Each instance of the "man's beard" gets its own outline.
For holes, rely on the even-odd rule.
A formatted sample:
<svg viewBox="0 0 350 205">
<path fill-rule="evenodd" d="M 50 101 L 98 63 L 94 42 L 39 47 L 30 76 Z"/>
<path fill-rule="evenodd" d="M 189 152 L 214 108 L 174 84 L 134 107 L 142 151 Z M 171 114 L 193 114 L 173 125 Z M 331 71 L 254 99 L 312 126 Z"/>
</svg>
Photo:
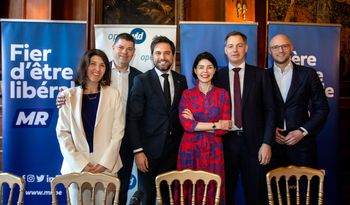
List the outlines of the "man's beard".
<svg viewBox="0 0 350 205">
<path fill-rule="evenodd" d="M 172 63 L 165 67 L 166 66 L 160 66 L 160 63 L 154 62 L 153 62 L 156 68 L 161 71 L 167 71 L 171 69 L 172 65 Z"/>
</svg>

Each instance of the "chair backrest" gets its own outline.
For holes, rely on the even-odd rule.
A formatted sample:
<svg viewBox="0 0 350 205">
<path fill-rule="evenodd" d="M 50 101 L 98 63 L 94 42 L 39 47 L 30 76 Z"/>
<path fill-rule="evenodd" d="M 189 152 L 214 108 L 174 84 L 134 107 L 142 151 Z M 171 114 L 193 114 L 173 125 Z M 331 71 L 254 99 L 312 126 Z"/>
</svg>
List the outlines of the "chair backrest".
<svg viewBox="0 0 350 205">
<path fill-rule="evenodd" d="M 81 173 L 73 173 L 57 176 L 51 181 L 52 203 L 54 205 L 59 204 L 57 198 L 56 187 L 58 184 L 62 184 L 66 191 L 66 196 L 67 204 L 69 205 L 71 204 L 69 190 L 69 186 L 74 183 L 78 186 L 79 194 L 79 204 L 82 204 L 82 196 L 83 186 L 90 185 L 92 189 L 91 190 L 91 204 L 94 204 L 95 190 L 96 184 L 103 184 L 104 201 L 106 198 L 107 192 L 112 191 L 114 195 L 113 205 L 118 204 L 118 199 L 120 187 L 120 182 L 117 177 L 101 173 L 95 173 L 97 174 L 86 172 Z M 104 202 L 98 204 L 105 204 L 105 200 Z"/>
<path fill-rule="evenodd" d="M 285 200 L 288 205 L 295 201 L 295 204 L 304 204 L 309 205 L 311 198 L 317 198 L 315 197 L 311 197 L 311 194 L 317 192 L 316 190 L 311 191 L 311 188 L 315 189 L 318 187 L 318 192 L 317 200 L 319 205 L 323 205 L 323 190 L 325 171 L 307 167 L 292 166 L 284 167 L 277 168 L 268 172 L 266 176 L 268 193 L 269 205 L 276 204 L 282 205 Z M 318 185 L 316 188 L 315 183 L 311 183 L 311 180 L 317 180 L 312 178 L 318 178 Z M 303 197 L 306 201 L 300 201 Z M 278 203 L 273 202 L 275 198 Z M 302 197 L 302 193 L 304 196 Z"/>
<path fill-rule="evenodd" d="M 9 190 L 8 200 L 7 202 L 8 205 L 12 205 L 12 201 L 13 196 L 14 188 L 16 185 L 19 187 L 19 192 L 17 200 L 17 205 L 19 205 L 23 204 L 24 191 L 25 187 L 25 183 L 23 179 L 23 178 L 17 176 L 12 174 L 6 173 L 0 173 L 0 194 L 1 204 L 7 203 L 3 201 L 4 198 L 3 193 L 3 188 L 5 184 L 8 184 Z"/>
<path fill-rule="evenodd" d="M 173 182 L 178 182 L 180 189 L 180 199 L 181 205 L 185 204 L 184 203 L 184 197 L 183 186 L 186 181 L 190 181 L 192 185 L 196 185 L 198 181 L 203 181 L 205 186 L 202 205 L 204 205 L 206 199 L 209 182 L 214 181 L 216 185 L 215 198 L 215 205 L 218 205 L 220 200 L 221 177 L 219 175 L 204 171 L 195 171 L 188 169 L 180 171 L 172 171 L 158 175 L 156 178 L 157 202 L 160 205 L 164 204 L 163 203 L 160 186 L 162 181 L 165 181 L 168 186 L 168 191 L 170 200 L 170 204 L 174 204 L 174 198 L 172 190 L 172 186 Z M 193 205 L 195 202 L 195 194 L 192 194 L 191 199 Z M 192 193 L 195 193 L 195 187 L 197 186 L 192 186 Z"/>
</svg>

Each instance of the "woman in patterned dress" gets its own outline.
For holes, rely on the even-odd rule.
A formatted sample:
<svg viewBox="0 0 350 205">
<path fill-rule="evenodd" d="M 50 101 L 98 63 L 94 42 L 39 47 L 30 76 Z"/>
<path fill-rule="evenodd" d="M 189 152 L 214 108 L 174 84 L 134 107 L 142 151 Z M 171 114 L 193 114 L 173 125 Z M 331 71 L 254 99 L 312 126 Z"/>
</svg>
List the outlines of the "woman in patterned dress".
<svg viewBox="0 0 350 205">
<path fill-rule="evenodd" d="M 197 170 L 203 170 L 220 175 L 222 182 L 225 182 L 224 167 L 224 162 L 223 147 L 221 137 L 232 127 L 229 94 L 223 89 L 213 86 L 212 81 L 217 69 L 217 64 L 216 60 L 212 54 L 208 52 L 199 53 L 194 62 L 192 73 L 194 78 L 198 80 L 195 87 L 184 91 L 180 102 L 179 109 L 180 120 L 185 130 L 180 146 L 179 150 L 177 166 L 178 170 L 188 169 Z M 215 194 L 215 186 L 213 183 L 209 188 L 206 204 L 214 204 Z M 204 184 L 199 184 L 196 190 L 196 204 L 200 204 L 203 196 Z M 187 197 L 186 202 L 191 199 L 191 185 L 188 183 L 183 196 Z M 225 191 L 224 184 L 222 183 L 220 197 L 220 205 L 225 204 Z"/>
</svg>

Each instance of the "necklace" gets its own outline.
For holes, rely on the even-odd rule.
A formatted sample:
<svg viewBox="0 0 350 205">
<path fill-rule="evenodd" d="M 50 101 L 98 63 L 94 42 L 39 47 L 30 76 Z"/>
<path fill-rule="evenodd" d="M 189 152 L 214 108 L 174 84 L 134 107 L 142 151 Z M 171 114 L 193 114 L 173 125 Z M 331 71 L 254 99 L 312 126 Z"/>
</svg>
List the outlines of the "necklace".
<svg viewBox="0 0 350 205">
<path fill-rule="evenodd" d="M 87 98 L 90 100 L 95 100 L 97 97 L 99 93 L 95 93 L 97 94 L 86 94 Z"/>
</svg>

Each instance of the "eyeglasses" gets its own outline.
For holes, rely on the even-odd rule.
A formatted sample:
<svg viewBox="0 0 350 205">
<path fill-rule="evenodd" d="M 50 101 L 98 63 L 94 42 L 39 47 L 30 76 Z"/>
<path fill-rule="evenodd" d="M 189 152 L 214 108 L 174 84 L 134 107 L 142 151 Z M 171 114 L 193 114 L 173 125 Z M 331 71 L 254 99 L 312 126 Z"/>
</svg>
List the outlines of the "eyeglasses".
<svg viewBox="0 0 350 205">
<path fill-rule="evenodd" d="M 290 45 L 288 44 L 285 44 L 281 45 L 275 45 L 270 47 L 271 50 L 276 51 L 280 49 L 281 47 L 282 50 L 286 50 L 290 48 Z"/>
</svg>

